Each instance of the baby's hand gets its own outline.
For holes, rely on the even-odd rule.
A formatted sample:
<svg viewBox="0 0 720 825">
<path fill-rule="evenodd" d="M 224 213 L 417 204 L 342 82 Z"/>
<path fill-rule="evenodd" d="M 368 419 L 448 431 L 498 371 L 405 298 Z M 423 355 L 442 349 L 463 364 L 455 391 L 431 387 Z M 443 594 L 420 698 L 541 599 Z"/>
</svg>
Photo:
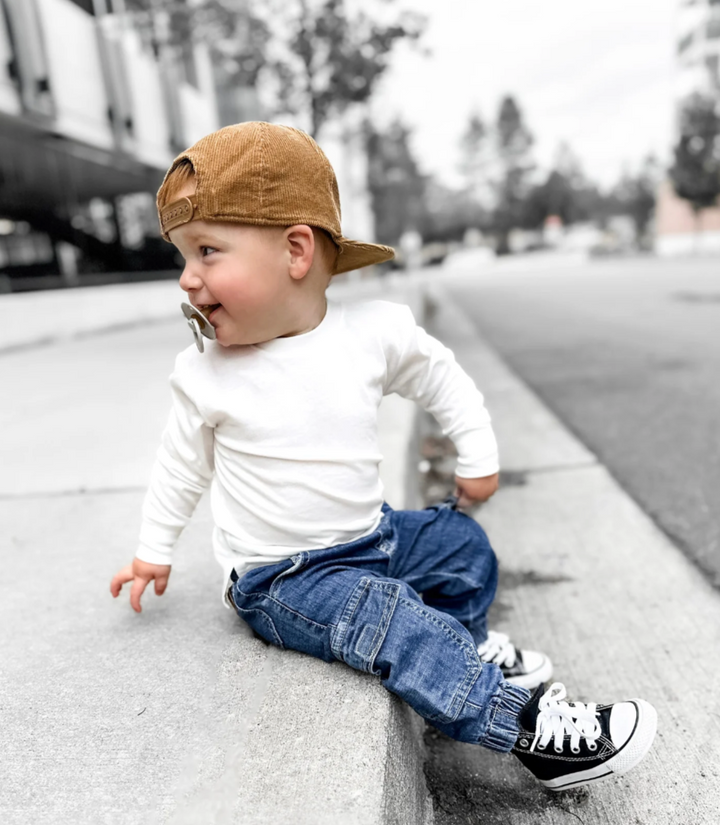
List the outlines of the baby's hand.
<svg viewBox="0 0 720 825">
<path fill-rule="evenodd" d="M 458 507 L 468 507 L 479 502 L 485 502 L 497 491 L 498 487 L 499 473 L 490 476 L 471 479 L 466 478 L 462 478 L 455 476 L 456 486 L 454 495 L 458 497 Z"/>
<path fill-rule="evenodd" d="M 150 581 L 154 579 L 155 583 L 155 593 L 160 596 L 165 592 L 171 569 L 171 565 L 158 565 L 145 562 L 135 557 L 132 563 L 124 567 L 116 573 L 111 582 L 110 590 L 114 598 L 119 595 L 123 585 L 131 581 L 133 582 L 130 593 L 130 604 L 137 613 L 141 612 L 140 599 Z"/>
</svg>

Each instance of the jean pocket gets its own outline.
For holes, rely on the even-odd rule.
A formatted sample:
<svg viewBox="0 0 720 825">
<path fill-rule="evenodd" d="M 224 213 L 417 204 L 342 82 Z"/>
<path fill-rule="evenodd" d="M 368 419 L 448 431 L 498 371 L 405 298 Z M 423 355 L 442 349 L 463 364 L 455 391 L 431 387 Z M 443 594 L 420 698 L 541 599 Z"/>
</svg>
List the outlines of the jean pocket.
<svg viewBox="0 0 720 825">
<path fill-rule="evenodd" d="M 363 577 L 355 586 L 342 614 L 340 621 L 334 630 L 332 643 L 334 655 L 352 667 L 379 676 L 381 672 L 374 667 L 375 659 L 388 631 L 389 624 L 397 603 L 401 587 L 399 583 L 374 579 L 370 577 Z"/>
<path fill-rule="evenodd" d="M 309 554 L 306 550 L 291 557 L 290 560 L 292 563 L 290 567 L 282 571 L 274 578 L 269 587 L 268 593 L 273 598 L 279 598 L 281 584 L 288 578 L 294 575 L 304 568 L 307 564 L 309 559 Z"/>
</svg>

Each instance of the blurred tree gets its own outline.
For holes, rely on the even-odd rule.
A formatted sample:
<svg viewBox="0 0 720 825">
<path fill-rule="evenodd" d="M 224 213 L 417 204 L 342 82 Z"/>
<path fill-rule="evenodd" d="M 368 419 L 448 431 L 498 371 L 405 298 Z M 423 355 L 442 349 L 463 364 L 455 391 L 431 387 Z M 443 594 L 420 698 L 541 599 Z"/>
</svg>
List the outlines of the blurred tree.
<svg viewBox="0 0 720 825">
<path fill-rule="evenodd" d="M 409 142 L 410 130 L 396 119 L 386 131 L 380 131 L 367 121 L 365 127 L 368 162 L 368 182 L 375 221 L 375 231 L 378 242 L 393 245 L 397 244 L 402 234 L 409 230 L 422 231 L 426 223 L 424 201 L 426 178 L 420 171 Z"/>
<path fill-rule="evenodd" d="M 127 0 L 128 8 L 145 17 L 147 31 L 156 42 L 160 37 L 183 57 L 194 40 L 207 43 L 220 58 L 230 81 L 246 86 L 255 86 L 262 75 L 269 74 L 274 115 L 286 112 L 307 116 L 310 132 L 315 138 L 329 118 L 344 111 L 352 104 L 367 101 L 388 65 L 391 52 L 400 40 L 417 43 L 424 29 L 426 17 L 413 12 L 401 12 L 397 20 L 387 25 L 380 23 L 365 10 L 351 15 L 343 0 L 175 0 Z M 386 7 L 396 0 L 376 0 Z"/>
<path fill-rule="evenodd" d="M 577 214 L 576 201 L 576 193 L 571 184 L 563 174 L 556 169 L 552 169 L 543 183 L 535 186 L 531 189 L 524 204 L 522 224 L 525 228 L 534 229 L 542 227 L 548 217 L 554 215 L 561 217 L 563 225 L 568 225 L 574 222 Z"/>
<path fill-rule="evenodd" d="M 161 46 L 172 49 L 182 66 L 192 65 L 190 53 L 194 42 L 207 44 L 220 64 L 227 83 L 243 87 L 255 87 L 260 72 L 267 62 L 266 51 L 271 35 L 268 23 L 258 12 L 258 0 L 197 0 L 193 3 L 186 0 L 125 0 L 127 11 L 133 15 L 135 25 L 145 36 L 147 41 L 157 54 Z"/>
<path fill-rule="evenodd" d="M 475 112 L 470 117 L 465 131 L 460 140 L 460 162 L 457 169 L 465 180 L 465 189 L 471 200 L 480 206 L 482 211 L 492 209 L 494 197 L 489 175 L 492 162 L 492 156 L 491 133 L 484 123 L 479 113 Z"/>
<path fill-rule="evenodd" d="M 697 219 L 701 210 L 714 205 L 720 193 L 720 115 L 718 103 L 715 98 L 695 93 L 685 101 L 680 112 L 680 136 L 674 151 L 674 162 L 670 170 L 670 177 L 678 196 L 688 201 L 692 207 Z"/>
<path fill-rule="evenodd" d="M 632 218 L 635 229 L 635 239 L 638 248 L 649 247 L 647 236 L 648 228 L 654 212 L 658 187 L 662 176 L 662 169 L 655 156 L 649 155 L 644 160 L 637 174 L 625 174 L 611 193 L 616 202 L 615 207 L 621 214 L 627 214 Z"/>
<path fill-rule="evenodd" d="M 425 183 L 425 200 L 420 227 L 420 232 L 426 242 L 462 241 L 468 229 L 483 229 L 487 220 L 487 213 L 469 193 L 467 189 L 458 190 L 447 186 L 434 176 L 429 176 Z"/>
<path fill-rule="evenodd" d="M 523 226 L 534 229 L 541 227 L 549 216 L 558 215 L 565 226 L 590 219 L 597 210 L 599 195 L 596 188 L 587 180 L 578 158 L 567 143 L 561 142 L 555 156 L 553 167 L 544 182 L 533 187 L 529 193 L 525 202 Z"/>
<path fill-rule="evenodd" d="M 402 12 L 396 21 L 388 25 L 381 24 L 365 11 L 350 14 L 344 0 L 285 0 L 266 4 L 282 21 L 284 25 L 275 27 L 277 44 L 281 49 L 280 56 L 269 61 L 268 65 L 275 73 L 278 81 L 277 94 L 279 109 L 308 116 L 311 133 L 315 138 L 332 114 L 340 114 L 352 104 L 366 102 L 388 66 L 391 52 L 397 43 L 404 40 L 414 43 L 420 38 L 425 25 L 425 17 L 412 12 Z M 395 0 L 383 0 L 388 5 Z"/>
<path fill-rule="evenodd" d="M 509 250 L 508 238 L 511 230 L 522 225 L 525 201 L 529 188 L 528 177 L 534 166 L 530 157 L 533 138 L 523 119 L 521 111 L 513 96 L 506 96 L 501 102 L 495 129 L 495 149 L 497 157 L 497 175 L 494 181 L 496 204 L 493 216 L 493 227 L 498 236 L 497 254 L 507 254 Z"/>
</svg>

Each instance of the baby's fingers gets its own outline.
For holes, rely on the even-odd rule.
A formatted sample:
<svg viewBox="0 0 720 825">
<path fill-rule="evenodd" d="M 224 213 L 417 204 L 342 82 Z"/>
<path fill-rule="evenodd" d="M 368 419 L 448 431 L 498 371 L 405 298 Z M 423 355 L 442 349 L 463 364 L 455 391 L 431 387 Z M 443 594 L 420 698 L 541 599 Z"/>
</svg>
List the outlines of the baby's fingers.
<svg viewBox="0 0 720 825">
<path fill-rule="evenodd" d="M 134 576 L 132 566 L 131 564 L 127 565 L 115 574 L 111 581 L 110 588 L 111 594 L 116 598 L 119 594 L 123 585 L 133 580 Z"/>
<path fill-rule="evenodd" d="M 143 579 L 135 575 L 130 593 L 130 603 L 132 607 L 136 612 L 140 613 L 142 610 L 140 603 L 141 597 L 149 583 L 149 579 Z"/>
<path fill-rule="evenodd" d="M 154 583 L 154 587 L 156 595 L 160 596 L 164 593 L 167 587 L 169 575 L 159 575 L 155 577 Z"/>
<path fill-rule="evenodd" d="M 475 501 L 471 499 L 458 487 L 455 487 L 454 495 L 458 498 L 457 508 L 464 508 L 469 507 L 476 503 Z"/>
</svg>

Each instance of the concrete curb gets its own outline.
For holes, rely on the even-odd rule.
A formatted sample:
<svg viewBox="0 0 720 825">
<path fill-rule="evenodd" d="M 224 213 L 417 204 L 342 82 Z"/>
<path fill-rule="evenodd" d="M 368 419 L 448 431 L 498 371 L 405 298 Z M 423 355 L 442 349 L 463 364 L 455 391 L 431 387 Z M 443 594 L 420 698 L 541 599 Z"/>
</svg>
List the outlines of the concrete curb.
<svg viewBox="0 0 720 825">
<path fill-rule="evenodd" d="M 73 288 L 73 289 L 0 295 L 0 314 L 4 322 L 0 326 L 0 353 L 31 347 L 57 343 L 92 334 L 96 334 L 177 318 L 182 321 L 179 305 L 185 296 L 176 281 L 160 281 Z"/>
<path fill-rule="evenodd" d="M 184 802 L 167 821 L 173 825 L 192 825 L 227 786 L 229 800 L 235 800 L 238 776 L 244 780 L 239 803 L 235 802 L 234 813 L 221 821 L 254 825 L 274 825 L 282 820 L 304 825 L 431 825 L 433 811 L 423 775 L 424 749 L 422 740 L 425 724 L 407 705 L 386 691 L 375 677 L 359 673 L 338 663 L 329 664 L 291 651 L 277 652 L 245 633 L 230 656 L 226 655 L 220 672 L 236 670 L 249 653 L 263 660 L 249 694 L 226 697 L 227 708 L 245 706 L 246 726 L 243 733 L 226 751 L 226 770 L 210 782 L 200 783 L 192 797 Z M 382 400 L 379 416 L 380 447 L 385 459 L 380 469 L 388 502 L 397 509 L 414 507 L 417 406 L 406 400 L 393 395 Z M 382 297 L 408 303 L 421 323 L 425 304 L 419 291 L 410 285 L 405 289 L 396 289 Z M 368 298 L 378 289 L 363 289 Z"/>
<path fill-rule="evenodd" d="M 0 790 L 0 819 L 20 825 L 32 819 L 92 825 L 99 821 L 129 825 L 159 823 L 268 825 L 286 821 L 299 825 L 426 825 L 432 821 L 432 807 L 424 781 L 423 721 L 370 675 L 265 645 L 218 603 L 216 569 L 208 551 L 210 516 L 205 498 L 179 541 L 171 591 L 138 618 L 124 604 L 111 603 L 106 590 L 108 572 L 127 562 L 128 547 L 133 547 L 142 490 L 141 489 L 71 490 L 53 499 L 51 491 L 0 501 L 7 534 L 17 536 L 25 550 L 12 558 L 7 580 L 31 582 L 41 561 L 43 580 L 34 586 L 34 599 L 10 592 L 2 616 L 25 642 L 7 653 L 14 681 L 0 686 L 0 700 L 8 711 L 6 733 L 10 746 L 5 783 Z M 117 329 L 138 305 L 132 323 L 183 323 L 176 284 L 164 283 L 87 288 L 48 295 L 4 296 L 0 304 L 19 325 L 5 343 L 17 352 L 4 359 L 7 372 L 39 360 L 19 350 Z M 395 508 L 414 507 L 416 406 L 393 395 L 384 399 L 379 414 L 381 472 L 388 502 Z M 333 292 L 346 298 L 377 297 L 409 303 L 419 322 L 423 320 L 422 288 L 410 278 L 333 285 Z M 118 550 L 73 557 L 74 587 L 56 587 L 66 573 L 68 548 L 83 545 L 103 548 L 109 534 Z M 34 652 L 34 643 L 51 647 L 54 659 L 76 663 L 72 674 L 51 667 Z M 52 766 L 38 777 L 33 768 L 33 741 L 54 755 Z M 53 628 L 46 628 L 46 615 L 36 607 L 38 599 L 53 606 Z M 106 353 L 128 341 L 120 336 L 103 342 Z M 43 707 L 42 726 L 27 706 Z M 78 354 L 92 348 L 69 344 L 66 352 Z M 93 619 L 76 610 L 76 593 Z M 64 552 L 47 554 L 46 547 L 60 545 Z M 97 389 L 73 402 L 83 406 Z M 87 778 L 81 791 L 76 782 L 80 772 Z M 50 331 L 41 337 L 43 317 Z"/>
</svg>

